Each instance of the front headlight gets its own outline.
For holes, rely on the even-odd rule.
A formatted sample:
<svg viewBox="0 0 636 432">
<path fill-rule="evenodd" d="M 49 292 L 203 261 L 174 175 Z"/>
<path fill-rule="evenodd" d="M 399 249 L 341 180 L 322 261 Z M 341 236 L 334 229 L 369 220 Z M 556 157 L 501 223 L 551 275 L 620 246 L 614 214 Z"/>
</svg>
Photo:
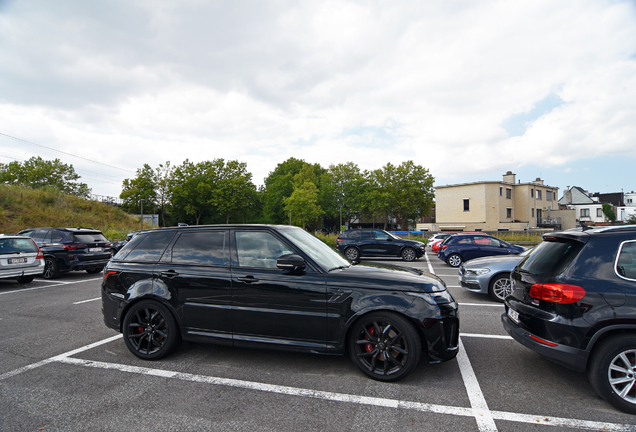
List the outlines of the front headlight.
<svg viewBox="0 0 636 432">
<path fill-rule="evenodd" d="M 487 268 L 483 268 L 481 269 L 466 269 L 466 274 L 480 276 L 478 275 L 483 275 L 489 273 L 491 270 Z"/>
<path fill-rule="evenodd" d="M 406 292 L 406 294 L 412 296 L 421 298 L 431 305 L 446 304 L 453 302 L 454 300 L 450 294 L 446 289 L 445 291 L 428 293 L 420 292 Z"/>
</svg>

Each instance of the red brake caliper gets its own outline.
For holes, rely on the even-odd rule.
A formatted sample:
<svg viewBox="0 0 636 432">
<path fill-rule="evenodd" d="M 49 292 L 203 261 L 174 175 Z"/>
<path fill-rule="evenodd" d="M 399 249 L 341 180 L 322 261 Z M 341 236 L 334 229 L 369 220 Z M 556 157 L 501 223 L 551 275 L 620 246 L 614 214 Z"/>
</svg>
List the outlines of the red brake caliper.
<svg viewBox="0 0 636 432">
<path fill-rule="evenodd" d="M 366 353 L 367 352 L 369 352 L 373 350 L 373 346 L 370 344 L 365 344 Z M 369 329 L 369 333 L 372 337 L 374 332 L 374 327 L 370 327 Z M 368 337 L 364 336 L 366 337 L 364 338 L 368 340 Z"/>
</svg>

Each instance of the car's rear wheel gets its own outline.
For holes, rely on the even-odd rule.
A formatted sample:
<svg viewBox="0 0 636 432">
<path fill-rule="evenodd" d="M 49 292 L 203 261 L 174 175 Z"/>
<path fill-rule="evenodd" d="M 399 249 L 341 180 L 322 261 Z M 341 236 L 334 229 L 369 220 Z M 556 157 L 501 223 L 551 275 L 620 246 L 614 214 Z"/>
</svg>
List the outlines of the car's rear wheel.
<svg viewBox="0 0 636 432">
<path fill-rule="evenodd" d="M 126 314 L 122 328 L 125 343 L 130 351 L 138 357 L 148 360 L 156 360 L 165 357 L 178 347 L 181 340 L 178 327 L 174 318 L 168 309 L 157 301 L 145 300 L 134 305 Z"/>
<path fill-rule="evenodd" d="M 51 279 L 55 278 L 59 276 L 59 270 L 58 265 L 55 259 L 50 257 L 46 257 L 44 261 L 44 270 L 42 276 L 46 279 Z"/>
<path fill-rule="evenodd" d="M 511 294 L 512 290 L 510 279 L 508 275 L 499 275 L 492 279 L 490 283 L 489 290 L 489 294 L 492 299 L 499 302 L 503 302 L 507 296 Z"/>
<path fill-rule="evenodd" d="M 389 312 L 374 312 L 363 317 L 353 325 L 349 338 L 349 353 L 353 361 L 360 370 L 372 378 L 384 382 L 397 381 L 405 377 L 418 365 L 422 351 L 421 340 L 414 326 L 406 319 L 396 314 Z"/>
<path fill-rule="evenodd" d="M 407 247 L 402 250 L 401 255 L 402 259 L 406 261 L 414 261 L 417 257 L 416 250 L 410 247 Z"/>
<path fill-rule="evenodd" d="M 18 283 L 24 284 L 29 283 L 33 281 L 34 277 L 33 275 L 28 275 L 30 276 L 22 276 L 17 278 Z"/>
<path fill-rule="evenodd" d="M 461 265 L 463 261 L 462 257 L 458 254 L 451 254 L 447 259 L 447 264 L 448 264 L 452 267 L 458 267 Z"/>
<path fill-rule="evenodd" d="M 345 255 L 349 260 L 354 261 L 359 259 L 360 255 L 359 250 L 354 247 L 350 247 L 345 250 Z"/>
<path fill-rule="evenodd" d="M 605 340 L 594 350 L 588 369 L 588 378 L 595 391 L 603 398 L 618 409 L 636 415 L 636 336 L 627 334 L 610 337 Z"/>
</svg>

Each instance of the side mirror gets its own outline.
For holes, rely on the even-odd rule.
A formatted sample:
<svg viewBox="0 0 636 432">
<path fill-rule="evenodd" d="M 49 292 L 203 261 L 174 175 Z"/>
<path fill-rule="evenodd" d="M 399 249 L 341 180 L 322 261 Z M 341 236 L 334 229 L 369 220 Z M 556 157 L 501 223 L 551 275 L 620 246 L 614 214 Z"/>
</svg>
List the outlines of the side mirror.
<svg viewBox="0 0 636 432">
<path fill-rule="evenodd" d="M 281 270 L 290 271 L 302 271 L 307 267 L 303 258 L 296 254 L 287 254 L 285 255 L 281 255 L 277 260 L 277 268 Z"/>
</svg>

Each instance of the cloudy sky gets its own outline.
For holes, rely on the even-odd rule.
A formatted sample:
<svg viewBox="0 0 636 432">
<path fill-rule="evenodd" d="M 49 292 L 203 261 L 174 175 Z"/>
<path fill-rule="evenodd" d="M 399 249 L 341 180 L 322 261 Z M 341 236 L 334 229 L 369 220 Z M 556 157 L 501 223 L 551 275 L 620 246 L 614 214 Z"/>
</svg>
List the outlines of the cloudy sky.
<svg viewBox="0 0 636 432">
<path fill-rule="evenodd" d="M 636 1 L 535 0 L 531 1 L 224 1 L 180 0 L 38 1 L 0 0 L 0 162 L 23 161 L 35 155 L 72 164 L 95 194 L 119 196 L 123 178 L 132 177 L 141 165 L 222 159 L 245 161 L 257 185 L 279 164 L 291 156 L 324 166 L 353 160 L 362 169 L 377 169 L 389 162 L 397 164 L 410 159 L 430 170 L 438 185 L 500 179 L 508 169 L 524 183 L 541 177 L 547 184 L 561 189 L 576 185 L 593 192 L 636 191 Z"/>
</svg>

